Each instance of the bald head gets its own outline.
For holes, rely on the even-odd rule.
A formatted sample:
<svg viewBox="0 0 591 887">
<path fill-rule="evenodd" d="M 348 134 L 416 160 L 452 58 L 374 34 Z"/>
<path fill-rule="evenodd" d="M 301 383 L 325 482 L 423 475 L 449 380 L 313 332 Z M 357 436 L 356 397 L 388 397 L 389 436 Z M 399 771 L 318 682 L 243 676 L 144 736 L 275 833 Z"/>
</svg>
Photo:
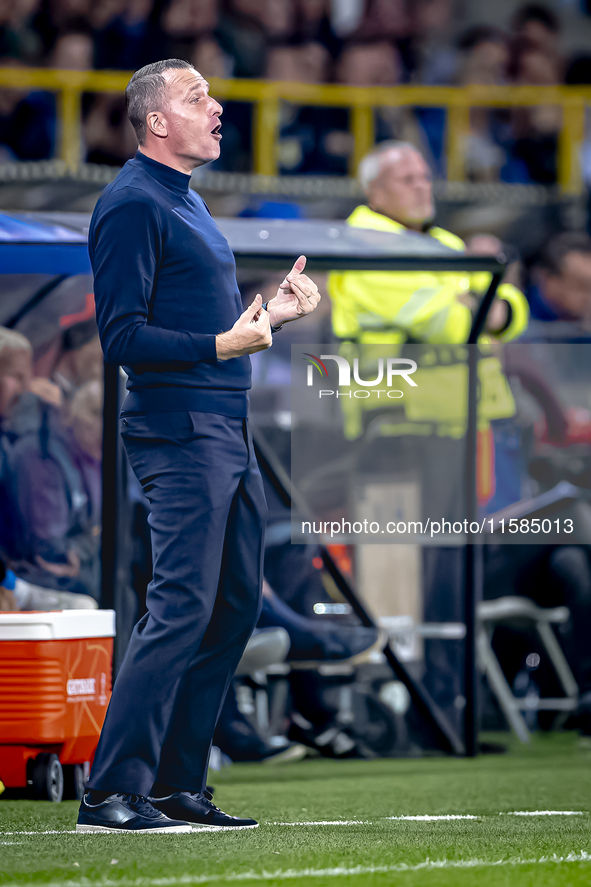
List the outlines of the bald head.
<svg viewBox="0 0 591 887">
<path fill-rule="evenodd" d="M 362 160 L 359 169 L 359 179 L 367 197 L 369 206 L 374 210 L 412 229 L 421 230 L 425 224 L 433 220 L 434 210 L 430 169 L 422 156 L 412 145 L 402 142 L 389 142 L 379 146 Z"/>
</svg>

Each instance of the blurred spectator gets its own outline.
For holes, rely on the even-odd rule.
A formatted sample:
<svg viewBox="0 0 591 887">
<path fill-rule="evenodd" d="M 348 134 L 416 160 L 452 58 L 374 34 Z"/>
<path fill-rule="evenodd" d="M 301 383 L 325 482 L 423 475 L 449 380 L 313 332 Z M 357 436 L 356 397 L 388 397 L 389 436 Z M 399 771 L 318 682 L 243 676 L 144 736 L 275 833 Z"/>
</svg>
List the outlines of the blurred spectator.
<svg viewBox="0 0 591 887">
<path fill-rule="evenodd" d="M 265 72 L 267 44 L 264 22 L 265 6 L 264 0 L 223 0 L 221 16 L 216 33 L 222 49 L 234 59 L 234 77 L 262 77 Z"/>
<path fill-rule="evenodd" d="M 38 433 L 24 434 L 13 446 L 12 460 L 15 475 L 16 497 L 23 533 L 23 560 L 14 568 L 19 576 L 43 587 L 80 594 L 89 594 L 99 599 L 99 559 L 101 491 L 102 419 L 102 386 L 98 381 L 85 383 L 75 394 L 66 416 L 67 427 L 62 435 L 53 433 L 50 422 L 45 423 Z"/>
<path fill-rule="evenodd" d="M 329 0 L 295 0 L 296 18 L 296 38 L 303 43 L 320 43 L 328 50 L 331 56 L 336 56 L 342 43 L 335 34 L 331 24 L 330 5 Z"/>
<path fill-rule="evenodd" d="M 543 184 L 553 184 L 556 180 L 556 173 L 558 134 L 562 123 L 562 112 L 560 106 L 544 105 L 537 105 L 533 107 L 517 108 L 512 113 L 512 134 L 513 142 L 510 153 L 512 161 L 522 164 L 525 174 L 523 180 Z M 562 64 L 557 53 L 543 42 L 523 38 L 516 41 L 512 49 L 512 57 L 509 68 L 510 77 L 515 85 L 553 86 L 562 82 Z"/>
<path fill-rule="evenodd" d="M 573 325 L 573 335 L 576 328 L 587 331 L 587 337 L 591 332 L 591 236 L 582 232 L 567 232 L 553 236 L 540 252 L 533 264 L 531 272 L 531 284 L 527 292 L 533 320 L 540 322 L 529 330 L 529 336 L 542 333 L 542 325 L 557 321 L 566 321 Z"/>
<path fill-rule="evenodd" d="M 33 25 L 34 16 L 39 6 L 39 0 L 3 0 L 0 4 L 0 56 L 13 57 L 29 64 L 38 63 L 44 53 L 41 39 Z"/>
<path fill-rule="evenodd" d="M 516 11 L 511 22 L 513 35 L 517 38 L 525 40 L 545 54 L 559 56 L 561 28 L 559 18 L 552 10 L 543 4 L 533 3 L 527 3 Z"/>
<path fill-rule="evenodd" d="M 338 82 L 348 85 L 361 86 L 391 86 L 400 82 L 402 71 L 399 53 L 394 43 L 383 37 L 377 37 L 366 40 L 351 42 L 345 45 L 339 57 L 337 64 L 336 78 Z"/>
<path fill-rule="evenodd" d="M 151 60 L 150 54 L 153 37 L 152 17 L 154 0 L 115 0 L 108 2 L 103 1 L 93 8 L 90 20 L 94 31 L 95 67 L 100 69 L 105 68 L 127 70 L 137 69 Z"/>
<path fill-rule="evenodd" d="M 1 89 L 0 94 L 0 156 L 7 160 L 40 160 L 52 157 L 55 152 L 56 130 L 56 96 L 52 93 L 37 90 L 27 93 L 23 90 Z M 85 70 L 92 68 L 93 56 L 92 32 L 84 22 L 79 21 L 72 24 L 72 30 L 66 30 L 57 37 L 48 61 L 50 67 L 74 70 Z M 20 65 L 18 61 L 9 59 L 1 62 L 8 65 Z"/>
<path fill-rule="evenodd" d="M 10 433 L 7 426 L 22 394 L 27 390 L 32 378 L 32 369 L 31 346 L 26 337 L 0 326 L 0 551 L 9 554 L 14 552 L 21 536 L 21 529 L 18 523 L 18 514 L 14 510 L 13 477 L 11 461 L 11 444 L 15 436 Z"/>
<path fill-rule="evenodd" d="M 367 660 L 374 649 L 383 648 L 384 634 L 380 629 L 347 624 L 313 614 L 309 616 L 303 615 L 283 600 L 281 593 L 276 593 L 264 579 L 263 588 L 262 610 L 257 624 L 258 628 L 282 627 L 288 632 L 291 644 L 288 658 L 290 662 L 361 662 Z M 296 605 L 299 609 L 303 608 L 304 601 L 297 601 Z M 284 578 L 280 585 L 290 584 Z"/>
<path fill-rule="evenodd" d="M 32 361 L 30 344 L 24 336 L 11 330 L 0 327 L 0 428 L 10 418 L 22 394 L 27 390 L 32 379 Z"/>
<path fill-rule="evenodd" d="M 86 145 L 86 162 L 116 166 L 122 166 L 129 158 L 134 156 L 137 146 L 137 138 L 127 116 L 124 98 L 118 94 L 106 93 L 96 93 L 88 96 L 84 104 L 83 134 Z"/>
<path fill-rule="evenodd" d="M 349 126 L 349 111 L 344 108 L 307 107 L 299 109 L 285 108 L 280 141 L 280 165 L 282 171 L 292 173 L 347 174 L 350 156 L 353 149 L 353 139 Z M 395 44 L 387 39 L 368 39 L 345 43 L 336 63 L 336 79 L 345 85 L 364 86 L 392 85 L 400 81 L 401 73 L 400 58 Z M 274 51 L 270 58 L 274 67 L 268 70 L 268 76 L 274 79 L 292 79 L 297 72 L 299 53 L 308 52 L 308 75 L 320 76 L 329 61 L 328 54 L 315 51 L 321 48 L 319 44 L 308 44 L 307 47 L 286 47 Z M 399 136 L 403 121 L 408 112 L 397 108 L 376 109 L 377 139 L 391 138 L 394 131 Z M 313 61 L 317 62 L 315 71 Z"/>
<path fill-rule="evenodd" d="M 326 174 L 345 173 L 347 169 L 347 158 L 351 148 L 351 141 L 348 129 L 348 112 L 343 108 L 303 107 L 284 103 L 281 110 L 281 125 L 279 147 L 279 165 L 282 173 L 313 173 Z M 276 46 L 270 50 L 266 75 L 268 79 L 291 81 L 295 78 L 309 82 L 322 82 L 328 73 L 329 54 L 320 43 L 309 44 Z"/>
<path fill-rule="evenodd" d="M 88 14 L 88 22 L 92 25 L 93 29 L 99 30 L 118 18 L 125 10 L 126 4 L 126 0 L 102 0 L 101 4 L 92 4 Z"/>
<path fill-rule="evenodd" d="M 272 44 L 287 41 L 294 37 L 296 30 L 296 12 L 293 0 L 267 0 L 264 21 L 265 29 L 267 37 Z"/>
<path fill-rule="evenodd" d="M 55 117 L 55 101 L 51 94 L 38 91 L 28 92 L 20 89 L 0 88 L 0 161 L 24 160 L 38 160 L 50 158 L 54 154 L 56 124 Z M 0 59 L 0 67 L 22 66 L 16 59 Z"/>
<path fill-rule="evenodd" d="M 456 73 L 457 65 L 457 52 L 451 42 L 451 0 L 417 0 L 409 5 L 410 19 L 410 52 L 409 65 L 413 80 L 426 84 L 439 85 L 451 83 Z"/>
<path fill-rule="evenodd" d="M 194 65 L 196 69 L 206 78 L 217 77 L 222 79 L 231 77 L 233 72 L 233 61 L 222 49 L 215 37 L 208 35 L 200 38 L 193 46 L 189 54 L 189 59 Z"/>
<path fill-rule="evenodd" d="M 41 381 L 51 385 L 46 380 L 33 380 L 32 353 L 30 344 L 26 338 L 15 331 L 0 327 L 0 552 L 18 556 L 22 542 L 23 532 L 15 502 L 13 451 L 13 446 L 21 433 L 39 429 L 39 408 L 44 409 L 49 404 L 45 398 L 38 399 L 29 393 L 35 382 Z"/>
<path fill-rule="evenodd" d="M 423 38 L 435 35 L 445 35 L 449 28 L 452 15 L 452 0 L 418 0 L 411 8 L 412 28 Z"/>
<path fill-rule="evenodd" d="M 97 602 L 88 595 L 51 590 L 34 585 L 20 578 L 0 559 L 0 611 L 45 611 L 71 609 L 97 609 Z"/>
<path fill-rule="evenodd" d="M 392 86 L 401 82 L 403 74 L 402 60 L 396 43 L 382 38 L 348 42 L 344 47 L 338 60 L 337 69 L 337 80 L 343 84 L 358 86 Z M 374 112 L 376 140 L 379 143 L 393 140 L 409 142 L 422 149 L 429 140 L 429 135 L 418 120 L 414 109 L 406 107 L 387 106 L 378 106 Z M 350 132 L 340 134 L 334 133 L 326 140 L 329 148 L 334 144 L 336 149 L 347 146 L 349 155 L 352 151 L 352 137 Z"/>
<path fill-rule="evenodd" d="M 411 25 L 407 3 L 402 0 L 366 0 L 365 10 L 359 25 L 355 32 L 350 35 L 350 39 L 394 39 L 407 36 L 410 30 Z"/>
<path fill-rule="evenodd" d="M 478 26 L 466 32 L 458 41 L 458 46 L 462 53 L 457 80 L 460 85 L 474 85 L 478 84 L 491 85 L 502 84 L 506 82 L 509 59 L 509 46 L 507 36 L 499 29 L 487 26 Z M 464 154 L 467 174 L 472 181 L 495 181 L 506 160 L 506 154 L 500 146 L 495 136 L 503 122 L 508 123 L 507 113 L 494 111 L 484 108 L 471 108 L 470 113 L 470 133 L 466 140 Z"/>
<path fill-rule="evenodd" d="M 212 39 L 218 21 L 219 11 L 219 5 L 218 0 L 169 0 L 160 17 L 159 26 L 162 37 L 161 43 L 158 47 L 158 58 L 188 58 L 195 43 L 204 38 Z"/>
<path fill-rule="evenodd" d="M 267 60 L 267 39 L 264 21 L 266 3 L 262 0 L 221 0 L 219 22 L 215 32 L 216 41 L 224 56 L 231 60 L 227 68 L 234 77 L 264 77 Z M 224 112 L 222 120 L 224 144 L 224 150 L 212 168 L 217 170 L 239 172 L 250 172 L 252 167 L 252 106 L 245 102 L 229 102 L 224 104 Z M 201 46 L 199 41 L 194 51 L 204 51 L 206 63 L 220 70 L 222 59 L 216 48 L 209 45 Z M 202 63 L 202 59 L 194 58 L 195 62 Z"/>
<path fill-rule="evenodd" d="M 308 42 L 295 45 L 278 45 L 269 49 L 267 68 L 265 74 L 266 79 L 280 81 L 290 81 L 316 83 L 323 83 L 327 78 L 330 62 L 328 51 L 320 42 Z"/>
<path fill-rule="evenodd" d="M 70 28 L 73 23 L 89 22 L 91 7 L 91 0 L 41 0 L 41 6 L 33 21 L 33 25 L 41 39 L 46 53 L 50 52 L 54 46 L 58 36 Z"/>
<path fill-rule="evenodd" d="M 49 60 L 49 66 L 59 69 L 85 71 L 93 68 L 94 50 L 93 37 L 91 28 L 82 21 L 77 21 L 58 35 L 55 41 Z"/>
<path fill-rule="evenodd" d="M 488 26 L 477 26 L 464 33 L 458 41 L 458 47 L 461 52 L 460 67 L 458 75 L 458 82 L 462 85 L 484 84 L 489 85 L 503 84 L 506 80 L 509 60 L 509 50 L 508 39 L 504 32 L 497 28 Z"/>
<path fill-rule="evenodd" d="M 61 350 L 57 363 L 52 374 L 54 380 L 67 397 L 71 397 L 78 388 L 90 381 L 101 381 L 103 377 L 103 357 L 96 322 L 93 318 L 73 325 L 63 332 Z"/>
</svg>

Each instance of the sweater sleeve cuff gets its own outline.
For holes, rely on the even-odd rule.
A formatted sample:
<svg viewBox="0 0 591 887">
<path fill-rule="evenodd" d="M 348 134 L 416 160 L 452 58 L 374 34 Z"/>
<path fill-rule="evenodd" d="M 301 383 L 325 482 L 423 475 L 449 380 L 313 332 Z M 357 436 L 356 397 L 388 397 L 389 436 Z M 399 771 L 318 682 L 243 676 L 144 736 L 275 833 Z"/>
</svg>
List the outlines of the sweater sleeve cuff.
<svg viewBox="0 0 591 887">
<path fill-rule="evenodd" d="M 209 360 L 217 360 L 216 335 L 193 334 L 192 338 L 193 338 L 196 348 L 195 361 Z"/>
</svg>

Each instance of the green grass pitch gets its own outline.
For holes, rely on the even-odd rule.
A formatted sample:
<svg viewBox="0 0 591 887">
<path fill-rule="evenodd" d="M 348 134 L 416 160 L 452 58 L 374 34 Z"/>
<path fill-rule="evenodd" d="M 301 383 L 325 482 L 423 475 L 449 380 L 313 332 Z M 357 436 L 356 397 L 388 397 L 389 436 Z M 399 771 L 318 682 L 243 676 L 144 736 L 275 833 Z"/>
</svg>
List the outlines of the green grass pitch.
<svg viewBox="0 0 591 887">
<path fill-rule="evenodd" d="M 295 887 L 399 885 L 403 887 L 465 887 L 472 884 L 487 887 L 534 887 L 591 885 L 591 750 L 582 747 L 574 734 L 537 735 L 530 748 L 512 746 L 511 753 L 465 760 L 436 757 L 417 760 L 335 761 L 317 759 L 280 767 L 236 765 L 213 777 L 217 803 L 229 813 L 255 815 L 262 825 L 256 830 L 178 835 L 72 835 L 77 804 L 0 800 L 0 885 L 49 884 L 58 887 L 180 887 L 193 884 L 291 885 Z M 511 813 L 549 810 L 554 815 L 515 816 Z M 453 819 L 409 819 L 413 816 L 474 817 Z M 578 815 L 555 815 L 568 810 Z"/>
</svg>

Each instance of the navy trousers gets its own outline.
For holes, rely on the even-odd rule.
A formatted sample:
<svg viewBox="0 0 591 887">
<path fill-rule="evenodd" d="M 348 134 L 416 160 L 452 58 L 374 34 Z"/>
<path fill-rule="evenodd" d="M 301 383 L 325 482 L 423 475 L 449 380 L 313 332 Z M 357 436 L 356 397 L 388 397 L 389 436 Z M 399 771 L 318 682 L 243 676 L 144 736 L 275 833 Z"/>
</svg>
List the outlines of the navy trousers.
<svg viewBox="0 0 591 887">
<path fill-rule="evenodd" d="M 122 413 L 121 432 L 132 467 L 149 501 L 154 573 L 147 594 L 148 613 L 136 625 L 113 691 L 88 784 L 94 790 L 149 795 L 154 782 L 193 792 L 203 791 L 212 736 L 230 681 L 259 615 L 262 578 L 263 540 L 267 508 L 247 420 L 199 412 Z"/>
</svg>

